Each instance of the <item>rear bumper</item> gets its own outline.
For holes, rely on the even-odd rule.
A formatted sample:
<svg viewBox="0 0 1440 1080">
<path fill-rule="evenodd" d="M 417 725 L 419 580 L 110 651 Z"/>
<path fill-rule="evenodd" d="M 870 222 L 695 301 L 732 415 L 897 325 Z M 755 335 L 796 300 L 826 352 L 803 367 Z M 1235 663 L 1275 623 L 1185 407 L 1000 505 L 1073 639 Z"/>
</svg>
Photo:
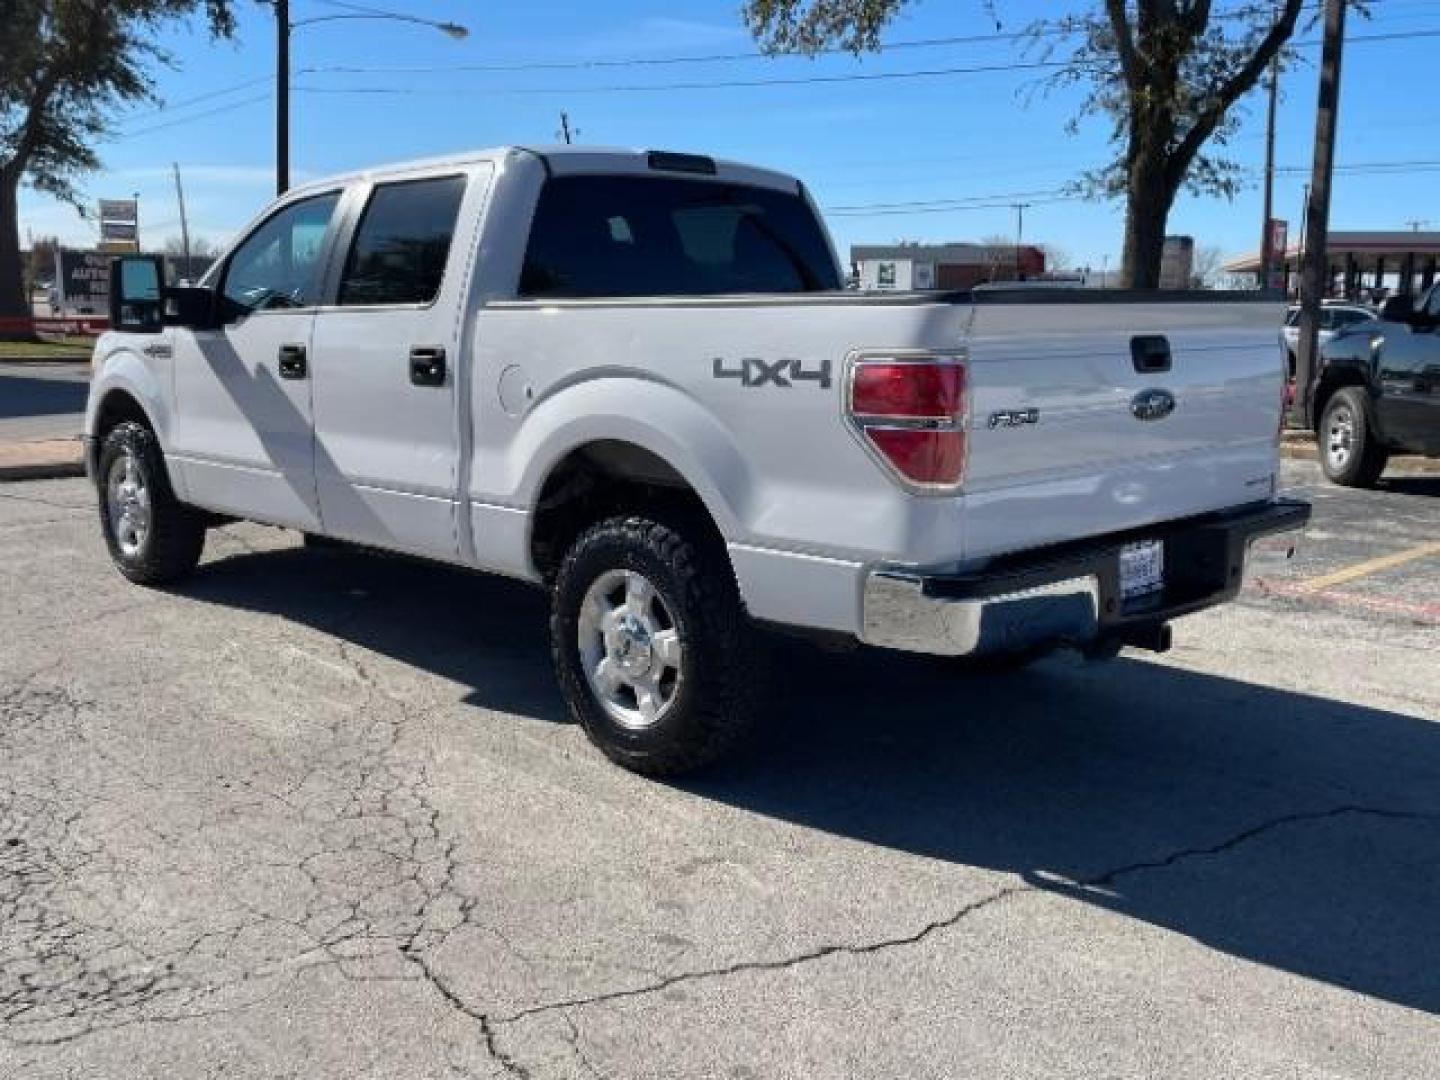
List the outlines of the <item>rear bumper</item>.
<svg viewBox="0 0 1440 1080">
<path fill-rule="evenodd" d="M 1168 620 L 1225 602 L 1238 594 L 1248 567 L 1262 557 L 1286 559 L 1293 551 L 1293 537 L 1283 536 L 1303 528 L 1310 518 L 1310 505 L 1294 500 L 1277 500 L 1228 511 L 997 559 L 979 571 L 935 574 L 898 567 L 873 568 L 865 578 L 862 638 L 868 644 L 906 651 L 955 656 L 1010 652 L 1046 644 L 1086 645 L 1105 639 L 1137 638 Z M 1122 599 L 1119 577 L 1119 549 L 1139 539 L 1164 541 L 1165 587 L 1159 592 L 1127 601 Z"/>
</svg>

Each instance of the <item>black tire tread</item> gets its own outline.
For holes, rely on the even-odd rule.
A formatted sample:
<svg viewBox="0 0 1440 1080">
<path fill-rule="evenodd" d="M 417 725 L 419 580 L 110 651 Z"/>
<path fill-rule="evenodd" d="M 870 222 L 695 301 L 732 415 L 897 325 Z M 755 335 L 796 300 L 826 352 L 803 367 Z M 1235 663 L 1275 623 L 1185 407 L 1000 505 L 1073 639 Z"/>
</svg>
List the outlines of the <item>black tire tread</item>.
<svg viewBox="0 0 1440 1080">
<path fill-rule="evenodd" d="M 743 608 L 732 571 L 722 553 L 686 537 L 699 534 L 699 526 L 632 514 L 605 519 L 582 531 L 563 558 L 552 586 L 551 637 L 552 661 L 572 711 L 603 754 L 624 768 L 648 776 L 673 776 L 703 768 L 729 753 L 749 731 L 763 699 L 762 659 L 756 635 Z M 644 550 L 670 568 L 682 592 L 682 611 L 688 625 L 689 647 L 703 649 L 707 662 L 699 665 L 699 684 L 692 687 L 686 738 L 666 741 L 665 745 L 640 751 L 613 743 L 591 720 L 600 711 L 579 668 L 570 662 L 573 629 L 560 602 L 581 560 L 596 546 Z"/>
<path fill-rule="evenodd" d="M 1321 421 L 1318 439 L 1322 469 L 1328 479 L 1341 486 L 1367 488 L 1374 487 L 1388 463 L 1389 452 L 1372 433 L 1373 423 L 1369 399 L 1362 387 L 1342 387 L 1328 401 Z M 1356 418 L 1355 439 L 1361 451 L 1352 455 L 1345 469 L 1333 470 L 1330 466 L 1325 451 L 1324 441 L 1331 409 L 1342 403 L 1348 405 Z"/>
<path fill-rule="evenodd" d="M 206 535 L 205 519 L 201 514 L 180 502 L 173 491 L 158 440 L 149 427 L 134 421 L 126 421 L 115 426 L 105 436 L 99 453 L 96 479 L 104 536 L 112 558 L 120 572 L 131 582 L 150 587 L 163 586 L 188 575 L 200 561 Z M 105 481 L 113 458 L 127 447 L 141 459 L 150 491 L 150 523 L 147 541 L 137 557 L 126 557 L 117 545 L 110 525 Z"/>
</svg>

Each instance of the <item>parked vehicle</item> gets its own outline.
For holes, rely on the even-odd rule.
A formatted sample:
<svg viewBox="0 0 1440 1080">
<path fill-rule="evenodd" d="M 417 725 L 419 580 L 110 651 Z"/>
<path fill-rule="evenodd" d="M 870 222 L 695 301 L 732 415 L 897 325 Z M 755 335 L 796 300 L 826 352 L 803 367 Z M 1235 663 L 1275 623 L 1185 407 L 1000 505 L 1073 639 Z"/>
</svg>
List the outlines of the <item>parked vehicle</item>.
<svg viewBox="0 0 1440 1080">
<path fill-rule="evenodd" d="M 513 148 L 390 167 L 305 185 L 270 206 L 195 287 L 164 288 L 157 259 L 118 258 L 112 280 L 113 331 L 101 338 L 85 426 L 104 534 L 119 571 L 142 585 L 170 583 L 195 568 L 212 515 L 243 518 L 529 580 L 549 590 L 553 661 L 570 710 L 606 755 L 640 773 L 673 774 L 716 760 L 745 730 L 763 701 L 761 625 L 940 656 L 1026 655 L 1062 644 L 1109 656 L 1125 644 L 1164 650 L 1171 620 L 1234 597 L 1254 547 L 1305 524 L 1309 506 L 1275 497 L 1283 377 L 1269 345 L 1279 310 L 1265 300 L 1072 290 L 867 295 L 843 290 L 839 261 L 803 185 L 786 175 L 698 156 L 651 152 Z"/>
<path fill-rule="evenodd" d="M 1376 318 L 1376 312 L 1372 309 L 1359 304 L 1328 300 L 1322 302 L 1318 341 L 1322 344 L 1360 324 L 1372 321 Z M 1285 355 L 1289 377 L 1293 380 L 1296 372 L 1299 336 L 1299 305 L 1291 305 L 1287 311 L 1285 322 L 1280 335 L 1280 343 Z"/>
<path fill-rule="evenodd" d="M 1393 453 L 1440 456 L 1440 285 L 1438 281 L 1417 301 L 1398 295 L 1385 301 L 1376 320 L 1352 324 L 1320 347 L 1313 408 L 1323 470 L 1331 481 L 1348 486 L 1370 487 L 1377 481 Z"/>
</svg>

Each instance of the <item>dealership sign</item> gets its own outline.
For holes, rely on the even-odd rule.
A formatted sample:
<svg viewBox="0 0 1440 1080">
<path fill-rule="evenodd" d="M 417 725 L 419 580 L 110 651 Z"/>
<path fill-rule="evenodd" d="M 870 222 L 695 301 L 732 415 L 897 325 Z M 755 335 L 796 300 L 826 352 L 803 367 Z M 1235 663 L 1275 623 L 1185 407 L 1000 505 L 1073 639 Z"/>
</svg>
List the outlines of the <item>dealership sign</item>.
<svg viewBox="0 0 1440 1080">
<path fill-rule="evenodd" d="M 101 199 L 99 203 L 100 236 L 102 242 L 123 242 L 136 243 L 138 239 L 138 200 L 111 200 Z"/>
<path fill-rule="evenodd" d="M 108 311 L 109 279 L 111 257 L 103 253 L 61 249 L 56 252 L 56 286 L 60 308 L 67 316 L 90 315 L 103 315 Z"/>
</svg>

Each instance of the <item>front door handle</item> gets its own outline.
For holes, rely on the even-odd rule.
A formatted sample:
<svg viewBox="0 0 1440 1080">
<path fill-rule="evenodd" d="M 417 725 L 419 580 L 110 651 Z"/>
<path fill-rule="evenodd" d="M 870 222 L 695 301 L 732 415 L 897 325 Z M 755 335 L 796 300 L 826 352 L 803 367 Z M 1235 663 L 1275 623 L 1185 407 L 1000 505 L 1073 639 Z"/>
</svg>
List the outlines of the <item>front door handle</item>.
<svg viewBox="0 0 1440 1080">
<path fill-rule="evenodd" d="M 278 370 L 281 378 L 294 380 L 306 378 L 307 373 L 306 347 L 302 344 L 284 344 L 279 347 L 278 358 Z"/>
<path fill-rule="evenodd" d="M 411 348 L 409 357 L 410 379 L 413 385 L 436 387 L 444 385 L 446 377 L 446 352 L 443 346 L 417 346 Z"/>
</svg>

